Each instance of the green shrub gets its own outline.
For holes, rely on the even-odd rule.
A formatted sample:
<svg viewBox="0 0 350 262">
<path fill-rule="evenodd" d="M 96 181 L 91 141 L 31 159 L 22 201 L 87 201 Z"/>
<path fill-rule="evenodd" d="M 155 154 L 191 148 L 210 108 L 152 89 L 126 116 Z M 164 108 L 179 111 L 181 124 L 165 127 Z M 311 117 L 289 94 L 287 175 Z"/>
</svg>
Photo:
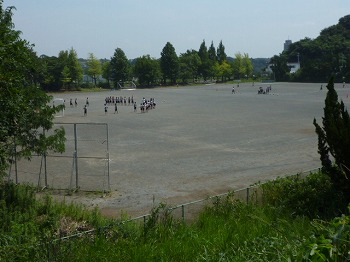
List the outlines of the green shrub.
<svg viewBox="0 0 350 262">
<path fill-rule="evenodd" d="M 343 215 L 340 217 L 334 218 L 332 221 L 328 222 L 320 220 L 314 220 L 312 223 L 313 229 L 313 233 L 304 246 L 304 258 L 310 261 L 350 261 L 350 217 Z"/>
<path fill-rule="evenodd" d="M 278 208 L 283 212 L 289 212 L 295 216 L 307 216 L 310 218 L 331 218 L 345 211 L 346 207 L 342 194 L 333 186 L 332 182 L 328 176 L 321 172 L 313 173 L 304 178 L 302 178 L 298 175 L 277 179 L 260 185 L 262 189 L 262 200 L 264 205 L 272 205 Z"/>
</svg>

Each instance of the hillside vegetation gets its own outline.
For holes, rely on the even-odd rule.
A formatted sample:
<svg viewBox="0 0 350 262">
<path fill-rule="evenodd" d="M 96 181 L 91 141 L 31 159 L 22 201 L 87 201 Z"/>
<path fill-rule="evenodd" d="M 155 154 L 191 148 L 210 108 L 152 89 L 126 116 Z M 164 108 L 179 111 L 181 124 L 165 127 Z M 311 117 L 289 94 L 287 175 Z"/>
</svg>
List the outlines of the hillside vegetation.
<svg viewBox="0 0 350 262">
<path fill-rule="evenodd" d="M 293 43 L 287 51 L 283 52 L 279 55 L 274 56 L 271 60 L 272 64 L 281 65 L 274 69 L 277 82 L 278 81 L 283 81 L 290 80 L 302 82 L 326 82 L 332 77 L 334 77 L 336 82 L 350 82 L 350 14 L 339 19 L 338 23 L 322 30 L 319 36 L 314 39 L 305 38 Z M 296 62 L 299 60 L 302 68 L 294 74 L 289 74 L 289 69 L 286 65 L 286 62 Z"/>
</svg>

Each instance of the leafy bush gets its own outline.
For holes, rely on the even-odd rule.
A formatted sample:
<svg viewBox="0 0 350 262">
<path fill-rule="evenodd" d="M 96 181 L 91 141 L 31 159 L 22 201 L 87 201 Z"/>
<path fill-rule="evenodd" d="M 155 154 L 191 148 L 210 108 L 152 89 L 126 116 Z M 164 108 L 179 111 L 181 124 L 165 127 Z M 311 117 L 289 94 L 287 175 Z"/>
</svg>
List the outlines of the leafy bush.
<svg viewBox="0 0 350 262">
<path fill-rule="evenodd" d="M 350 259 L 350 217 L 343 215 L 343 216 L 335 218 L 331 221 L 327 222 L 320 220 L 315 220 L 311 223 L 313 227 L 313 233 L 305 245 L 304 258 L 310 261 L 349 261 Z"/>
<path fill-rule="evenodd" d="M 296 216 L 306 216 L 310 218 L 332 218 L 336 215 L 340 214 L 346 210 L 346 204 L 344 202 L 343 195 L 334 187 L 330 178 L 322 172 L 313 173 L 304 178 L 302 178 L 298 175 L 278 179 L 260 185 L 263 191 L 262 196 L 263 204 L 275 206 L 281 210 L 281 212 L 288 212 Z"/>
<path fill-rule="evenodd" d="M 337 188 L 338 190 L 343 192 L 345 197 L 347 197 L 347 201 L 350 201 L 350 197 L 349 193 L 350 189 L 350 184 L 349 180 L 350 172 L 350 116 L 343 102 L 344 101 L 339 102 L 337 93 L 334 87 L 334 80 L 332 77 L 327 84 L 327 95 L 325 100 L 324 115 L 322 119 L 322 127 L 316 122 L 315 118 L 313 122 L 318 136 L 318 150 L 322 164 L 323 171 L 332 179 L 333 183 Z"/>
</svg>

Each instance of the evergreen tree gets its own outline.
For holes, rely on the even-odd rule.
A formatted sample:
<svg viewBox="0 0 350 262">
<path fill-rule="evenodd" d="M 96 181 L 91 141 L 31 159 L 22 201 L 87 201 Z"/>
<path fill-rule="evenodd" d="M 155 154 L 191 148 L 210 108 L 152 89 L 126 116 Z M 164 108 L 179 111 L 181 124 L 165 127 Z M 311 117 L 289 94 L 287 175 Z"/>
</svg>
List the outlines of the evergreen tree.
<svg viewBox="0 0 350 262">
<path fill-rule="evenodd" d="M 217 75 L 217 70 L 216 72 L 218 62 L 217 59 L 217 55 L 216 50 L 214 46 L 213 41 L 212 41 L 210 46 L 208 50 L 209 66 L 209 75 L 212 79 L 213 78 Z"/>
<path fill-rule="evenodd" d="M 213 61 L 213 63 L 214 65 L 217 60 L 217 54 L 214 46 L 213 41 L 212 41 L 210 46 L 208 50 L 208 56 L 211 61 Z"/>
<path fill-rule="evenodd" d="M 328 92 L 325 100 L 324 115 L 322 119 L 323 128 L 321 128 L 314 119 L 314 123 L 318 137 L 318 150 L 322 164 L 323 171 L 327 173 L 331 178 L 333 182 L 344 194 L 350 200 L 350 118 L 347 110 L 346 110 L 343 101 L 339 102 L 337 93 L 334 88 L 334 79 L 331 78 L 327 86 Z M 330 154 L 334 160 L 334 164 L 330 158 Z"/>
<path fill-rule="evenodd" d="M 202 79 L 207 80 L 211 73 L 211 63 L 210 63 L 208 50 L 206 46 L 204 39 L 200 46 L 198 53 L 199 56 L 201 60 L 201 64 L 199 68 L 199 74 L 204 78 Z"/>
<path fill-rule="evenodd" d="M 225 52 L 225 48 L 221 40 L 217 49 L 217 62 L 218 60 L 219 64 L 221 64 L 226 61 L 227 57 L 226 53 Z"/>
<path fill-rule="evenodd" d="M 58 55 L 58 58 L 57 67 L 59 71 L 59 78 L 61 87 L 67 88 L 70 89 L 70 85 L 71 81 L 70 71 L 68 67 L 68 51 L 66 50 L 61 50 Z"/>
<path fill-rule="evenodd" d="M 173 84 L 175 84 L 178 75 L 179 67 L 179 59 L 172 44 L 169 42 L 167 42 L 161 53 L 160 64 L 161 71 L 163 75 L 163 80 L 165 85 L 166 79 L 170 79 Z"/>
<path fill-rule="evenodd" d="M 119 48 L 117 48 L 114 53 L 113 57 L 111 58 L 109 71 L 110 69 L 111 78 L 114 84 L 115 88 L 119 89 L 121 84 L 123 86 L 125 81 L 127 81 L 129 76 L 130 70 L 130 64 L 123 50 Z"/>
<path fill-rule="evenodd" d="M 78 59 L 78 56 L 76 51 L 72 48 L 71 48 L 68 53 L 68 56 L 67 65 L 69 69 L 71 81 L 71 84 L 77 86 L 79 85 L 83 77 L 83 69 Z"/>
</svg>

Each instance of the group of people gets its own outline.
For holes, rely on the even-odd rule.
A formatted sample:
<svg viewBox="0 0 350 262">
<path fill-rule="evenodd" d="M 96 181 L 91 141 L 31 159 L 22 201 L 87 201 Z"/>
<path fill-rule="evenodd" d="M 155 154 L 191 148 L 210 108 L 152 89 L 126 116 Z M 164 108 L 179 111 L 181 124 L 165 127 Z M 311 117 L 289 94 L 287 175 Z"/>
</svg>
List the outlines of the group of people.
<svg viewBox="0 0 350 262">
<path fill-rule="evenodd" d="M 87 115 L 87 107 L 89 106 L 90 102 L 89 103 L 89 99 L 87 96 L 85 104 L 83 108 L 84 117 L 85 116 Z M 74 100 L 74 106 L 73 103 L 73 99 L 70 99 L 70 107 L 77 107 L 78 105 L 78 101 L 76 97 Z M 65 99 L 64 101 L 64 108 L 65 106 Z"/>
<path fill-rule="evenodd" d="M 104 111 L 106 115 L 108 112 L 108 106 L 114 106 L 114 113 L 118 113 L 118 105 L 125 105 L 123 106 L 129 105 L 127 106 L 133 105 L 135 113 L 137 109 L 136 103 L 133 96 L 126 98 L 128 97 L 121 97 L 123 96 L 118 97 L 110 96 L 105 98 Z"/>
<path fill-rule="evenodd" d="M 108 105 L 114 104 L 129 105 L 133 105 L 135 103 L 134 98 L 133 96 L 126 98 L 128 97 L 121 97 L 123 96 L 118 97 L 110 96 L 105 98 L 105 104 Z"/>
<path fill-rule="evenodd" d="M 128 106 L 132 105 L 135 113 L 136 111 L 137 113 L 137 104 L 133 96 L 127 98 L 125 97 L 116 97 L 110 96 L 112 97 L 107 97 L 105 98 L 104 111 L 106 115 L 108 112 L 108 106 L 114 106 L 114 113 L 118 113 L 118 105 L 124 105 L 124 106 L 128 105 Z M 154 109 L 156 105 L 154 97 L 149 99 L 143 98 L 140 104 L 140 111 L 141 113 L 148 112 L 148 110 L 153 109 Z"/>
<path fill-rule="evenodd" d="M 269 86 L 267 86 L 264 90 L 264 88 L 260 86 L 258 90 L 258 94 L 268 94 L 272 89 L 271 85 Z M 236 93 L 235 86 L 233 86 L 232 89 L 231 93 L 234 94 Z M 237 84 L 237 87 L 239 87 L 239 84 Z M 254 83 L 253 84 L 254 86 Z"/>
<path fill-rule="evenodd" d="M 77 107 L 78 105 L 77 98 L 75 98 L 74 102 L 74 106 Z M 74 100 L 70 99 L 70 107 L 73 107 L 73 101 Z M 64 100 L 64 102 L 65 102 L 65 101 Z"/>
<path fill-rule="evenodd" d="M 129 97 L 123 97 L 121 96 L 119 97 L 110 96 L 105 98 L 104 105 L 104 111 L 106 115 L 108 112 L 108 107 L 112 105 L 114 109 L 114 113 L 118 113 L 118 105 L 130 106 L 131 105 L 133 106 L 134 112 L 137 112 L 137 104 L 133 96 Z M 140 111 L 141 113 L 148 112 L 148 110 L 153 109 L 154 109 L 156 105 L 154 97 L 149 99 L 143 98 L 140 104 Z M 83 115 L 87 117 L 88 109 L 88 108 L 90 104 L 89 98 L 87 96 L 83 110 Z M 72 97 L 69 101 L 70 105 L 70 107 L 77 107 L 78 105 L 78 98 L 72 99 Z M 65 108 L 65 99 L 63 104 Z M 53 106 L 55 106 L 54 102 L 53 101 Z"/>
<path fill-rule="evenodd" d="M 269 93 L 272 89 L 271 85 L 267 87 L 266 87 L 264 91 L 263 87 L 260 86 L 258 90 L 258 94 L 269 94 Z"/>
<path fill-rule="evenodd" d="M 143 98 L 141 103 L 140 105 L 140 109 L 141 113 L 148 112 L 148 110 L 153 109 L 156 107 L 155 99 L 153 98 L 151 98 L 148 100 L 144 98 Z M 135 108 L 134 109 L 135 111 Z"/>
</svg>

